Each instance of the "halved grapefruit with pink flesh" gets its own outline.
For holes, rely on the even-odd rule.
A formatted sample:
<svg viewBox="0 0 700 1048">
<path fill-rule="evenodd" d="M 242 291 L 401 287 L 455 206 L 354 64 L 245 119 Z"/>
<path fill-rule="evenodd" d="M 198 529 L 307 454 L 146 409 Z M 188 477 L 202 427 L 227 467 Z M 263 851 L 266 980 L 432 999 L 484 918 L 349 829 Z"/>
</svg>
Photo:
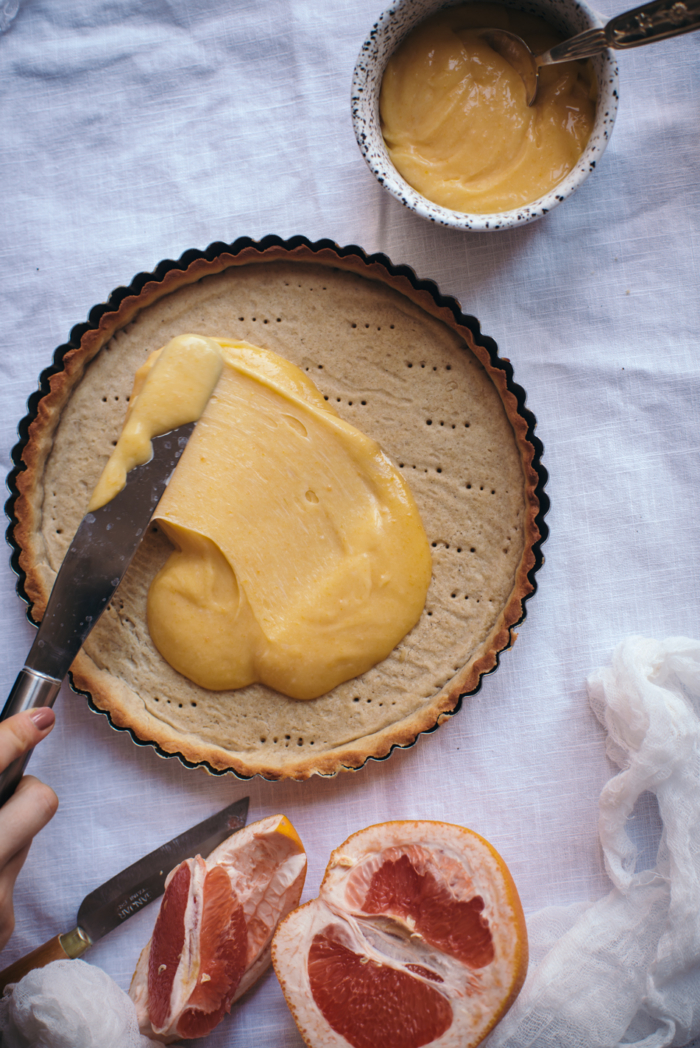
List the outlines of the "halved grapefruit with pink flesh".
<svg viewBox="0 0 700 1048">
<path fill-rule="evenodd" d="M 301 840 L 287 818 L 278 814 L 253 824 L 228 838 L 205 860 L 198 856 L 184 861 L 169 874 L 152 938 L 141 954 L 129 992 L 136 1003 L 141 1032 L 164 1043 L 207 1035 L 270 964 L 271 939 L 279 921 L 299 903 L 306 871 L 306 858 Z"/>
<path fill-rule="evenodd" d="M 502 859 L 486 840 L 468 829 L 437 821 L 388 822 L 359 831 L 333 852 L 317 898 L 292 912 L 280 925 L 273 939 L 272 960 L 286 999 L 306 1044 L 313 1048 L 474 1048 L 507 1011 L 521 988 L 527 969 L 527 938 L 523 912 L 514 882 Z"/>
</svg>

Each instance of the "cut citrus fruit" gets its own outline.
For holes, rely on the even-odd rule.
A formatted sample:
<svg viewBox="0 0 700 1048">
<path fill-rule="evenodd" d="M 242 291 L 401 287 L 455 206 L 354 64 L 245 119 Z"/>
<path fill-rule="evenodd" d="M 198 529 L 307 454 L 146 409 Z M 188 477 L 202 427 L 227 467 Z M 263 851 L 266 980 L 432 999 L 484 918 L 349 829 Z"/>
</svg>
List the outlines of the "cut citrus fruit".
<svg viewBox="0 0 700 1048">
<path fill-rule="evenodd" d="M 527 935 L 521 904 L 510 873 L 492 846 L 476 833 L 462 827 L 431 821 L 387 822 L 359 831 L 333 852 L 317 898 L 293 911 L 280 925 L 273 939 L 272 960 L 286 999 L 305 1042 L 312 1048 L 474 1048 L 507 1011 L 521 988 L 527 969 Z"/>
<path fill-rule="evenodd" d="M 221 1020 L 234 1003 L 269 966 L 272 936 L 280 920 L 298 904 L 306 872 L 306 858 L 301 841 L 287 818 L 278 814 L 253 824 L 228 838 L 204 860 L 199 856 L 184 861 L 169 874 L 152 938 L 141 954 L 129 992 L 136 1004 L 142 1034 L 166 1042 L 207 1035 Z"/>
</svg>

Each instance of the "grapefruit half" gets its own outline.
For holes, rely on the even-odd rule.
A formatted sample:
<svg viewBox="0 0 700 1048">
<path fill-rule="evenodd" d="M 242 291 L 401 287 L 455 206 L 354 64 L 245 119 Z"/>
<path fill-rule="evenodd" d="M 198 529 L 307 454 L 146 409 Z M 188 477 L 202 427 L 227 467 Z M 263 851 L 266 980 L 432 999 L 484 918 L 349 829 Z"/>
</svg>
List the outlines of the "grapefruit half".
<svg viewBox="0 0 700 1048">
<path fill-rule="evenodd" d="M 514 1001 L 526 976 L 528 950 L 525 922 L 518 894 L 506 865 L 491 845 L 476 833 L 461 827 L 433 821 L 403 821 L 374 825 L 355 834 L 333 852 L 317 898 L 288 914 L 273 938 L 272 960 L 286 999 L 306 1044 L 313 1048 L 472 1048 L 485 1037 Z"/>
<path fill-rule="evenodd" d="M 206 1036 L 230 1010 L 232 1004 L 257 980 L 270 963 L 272 936 L 280 920 L 298 904 L 306 872 L 306 858 L 301 840 L 286 816 L 276 815 L 253 824 L 228 838 L 204 860 L 199 856 L 183 861 L 169 874 L 152 938 L 141 954 L 129 991 L 136 1005 L 141 1033 L 164 1042 Z"/>
</svg>

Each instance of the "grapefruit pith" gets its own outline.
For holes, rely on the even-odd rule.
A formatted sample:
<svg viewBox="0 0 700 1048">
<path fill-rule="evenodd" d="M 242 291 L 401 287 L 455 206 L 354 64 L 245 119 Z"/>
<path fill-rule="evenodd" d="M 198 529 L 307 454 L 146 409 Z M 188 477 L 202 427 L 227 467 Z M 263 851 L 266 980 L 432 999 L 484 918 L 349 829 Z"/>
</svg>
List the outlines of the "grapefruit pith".
<svg viewBox="0 0 700 1048">
<path fill-rule="evenodd" d="M 142 1034 L 166 1042 L 207 1035 L 229 1011 L 232 1004 L 250 987 L 270 964 L 271 938 L 280 920 L 298 904 L 306 872 L 306 858 L 302 843 L 288 819 L 278 814 L 253 824 L 228 838 L 204 860 L 199 856 L 185 860 L 169 874 L 152 938 L 141 954 L 129 992 L 136 1005 Z"/>
<path fill-rule="evenodd" d="M 497 852 L 480 835 L 459 826 L 429 821 L 388 822 L 359 831 L 333 852 L 317 898 L 288 914 L 273 938 L 272 960 L 286 999 L 307 1046 L 319 1048 L 474 1048 L 507 1011 L 521 988 L 527 969 L 527 935 L 521 904 L 510 873 Z"/>
</svg>

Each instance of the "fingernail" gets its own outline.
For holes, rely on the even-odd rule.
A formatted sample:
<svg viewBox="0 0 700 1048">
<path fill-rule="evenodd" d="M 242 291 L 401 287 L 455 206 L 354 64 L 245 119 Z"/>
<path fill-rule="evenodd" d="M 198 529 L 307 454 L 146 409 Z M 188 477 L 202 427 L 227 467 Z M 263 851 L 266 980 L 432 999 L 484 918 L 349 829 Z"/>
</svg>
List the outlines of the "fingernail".
<svg viewBox="0 0 700 1048">
<path fill-rule="evenodd" d="M 48 707 L 41 707 L 31 711 L 30 716 L 39 731 L 44 731 L 53 725 L 55 718 L 55 714 L 52 708 Z"/>
</svg>

